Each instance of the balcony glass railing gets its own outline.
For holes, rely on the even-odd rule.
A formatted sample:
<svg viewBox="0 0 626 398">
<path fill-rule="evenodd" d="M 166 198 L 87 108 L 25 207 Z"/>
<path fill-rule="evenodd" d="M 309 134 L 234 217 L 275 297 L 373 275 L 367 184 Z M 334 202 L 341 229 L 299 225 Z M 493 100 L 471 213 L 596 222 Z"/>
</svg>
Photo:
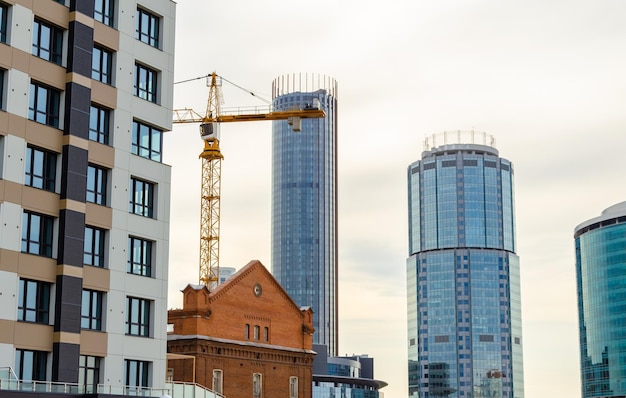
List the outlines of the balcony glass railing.
<svg viewBox="0 0 626 398">
<path fill-rule="evenodd" d="M 165 382 L 165 388 L 160 389 L 158 388 L 131 386 L 119 386 L 105 385 L 101 384 L 97 386 L 97 393 L 124 396 L 161 397 L 168 396 L 172 398 L 223 398 L 223 396 L 198 384 L 177 382 Z M 93 387 L 70 383 L 64 383 L 45 381 L 20 381 L 16 376 L 12 368 L 0 368 L 0 390 L 26 391 L 59 393 L 72 394 L 90 394 L 94 392 Z"/>
</svg>

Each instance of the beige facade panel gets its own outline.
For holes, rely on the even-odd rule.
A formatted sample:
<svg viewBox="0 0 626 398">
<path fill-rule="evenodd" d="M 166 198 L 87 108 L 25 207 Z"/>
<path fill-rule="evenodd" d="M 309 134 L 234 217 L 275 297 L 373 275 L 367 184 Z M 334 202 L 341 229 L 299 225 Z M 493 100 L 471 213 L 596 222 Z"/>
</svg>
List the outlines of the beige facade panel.
<svg viewBox="0 0 626 398">
<path fill-rule="evenodd" d="M 96 81 L 92 81 L 91 86 L 91 95 L 92 101 L 100 105 L 110 109 L 114 109 L 117 108 L 117 92 L 116 88 L 100 82 Z"/>
<path fill-rule="evenodd" d="M 65 68 L 40 58 L 33 56 L 31 56 L 28 70 L 27 71 L 32 79 L 55 88 L 61 91 L 65 91 L 66 75 L 67 73 Z"/>
<path fill-rule="evenodd" d="M 60 208 L 59 195 L 54 193 L 26 186 L 23 186 L 23 190 L 21 203 L 23 208 L 27 210 L 49 215 L 54 217 L 58 217 Z"/>
<path fill-rule="evenodd" d="M 13 341 L 16 348 L 27 349 L 52 352 L 53 342 L 53 326 L 26 322 L 14 322 L 14 336 Z"/>
<path fill-rule="evenodd" d="M 91 88 L 92 79 L 81 75 L 80 74 L 71 72 L 72 73 L 67 73 L 66 76 L 65 81 L 68 82 L 74 82 L 82 86 L 89 88 Z"/>
<path fill-rule="evenodd" d="M 5 344 L 13 344 L 14 338 L 14 329 L 15 321 L 0 319 L 0 344 L 4 343 Z"/>
<path fill-rule="evenodd" d="M 23 185 L 13 182 L 6 180 L 0 180 L 0 201 L 4 202 L 8 202 L 12 203 L 17 204 L 21 203 L 22 197 Z"/>
<path fill-rule="evenodd" d="M 104 357 L 108 355 L 108 341 L 107 334 L 103 332 L 92 331 L 86 330 L 82 330 L 80 334 L 80 355 L 89 355 L 101 357 Z"/>
<path fill-rule="evenodd" d="M 88 148 L 89 162 L 93 162 L 108 168 L 111 169 L 115 166 L 115 150 L 113 147 L 106 145 L 93 141 L 88 141 Z"/>
<path fill-rule="evenodd" d="M 112 209 L 109 207 L 98 205 L 91 203 L 86 203 L 86 219 L 85 221 L 87 225 L 89 225 L 109 230 L 112 228 Z"/>
<path fill-rule="evenodd" d="M 83 288 L 107 292 L 110 290 L 110 270 L 108 269 L 91 266 L 83 266 Z"/>
<path fill-rule="evenodd" d="M 7 46 L 3 45 L 4 46 L 0 46 L 0 66 L 4 69 L 10 69 L 12 66 L 10 60 L 11 62 L 12 56 L 12 47 Z"/>
<path fill-rule="evenodd" d="M 52 151 L 56 152 L 60 154 L 62 152 L 63 142 L 63 132 L 60 130 L 46 125 L 29 120 L 25 120 L 26 124 L 26 132 L 24 137 L 27 142 Z M 12 131 L 11 134 L 15 134 Z"/>
<path fill-rule="evenodd" d="M 15 251 L 6 249 L 0 249 L 0 270 L 13 273 L 18 273 L 18 263 L 19 253 Z M 0 336 L 2 333 L 0 330 Z"/>
<path fill-rule="evenodd" d="M 33 13 L 37 16 L 45 16 L 45 20 L 58 26 L 66 30 L 68 29 L 69 15 L 69 8 L 56 2 L 35 0 L 26 3 L 31 3 L 31 5 L 27 7 L 33 10 Z"/>
<path fill-rule="evenodd" d="M 94 24 L 94 42 L 99 44 L 115 52 L 119 51 L 119 45 L 120 33 L 116 30 L 99 22 L 95 21 Z"/>
<path fill-rule="evenodd" d="M 56 271 L 57 263 L 56 259 L 40 256 L 24 253 L 18 253 L 18 272 L 21 277 L 43 281 L 52 283 L 56 283 Z"/>
<path fill-rule="evenodd" d="M 0 112 L 0 136 L 4 136 L 8 134 L 9 119 L 9 115 L 7 112 L 1 111 Z"/>
</svg>

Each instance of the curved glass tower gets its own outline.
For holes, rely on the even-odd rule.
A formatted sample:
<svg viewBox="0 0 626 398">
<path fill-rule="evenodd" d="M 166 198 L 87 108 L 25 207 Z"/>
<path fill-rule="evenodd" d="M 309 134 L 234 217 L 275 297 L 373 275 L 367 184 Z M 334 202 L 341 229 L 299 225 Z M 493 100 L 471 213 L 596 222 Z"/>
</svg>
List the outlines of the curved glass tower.
<svg viewBox="0 0 626 398">
<path fill-rule="evenodd" d="M 409 237 L 409 256 L 407 263 L 409 396 L 421 398 L 446 397 L 477 397 L 523 398 L 523 374 L 519 260 L 515 252 L 513 169 L 511 162 L 500 157 L 490 136 L 473 132 L 448 132 L 430 137 L 421 159 L 408 166 Z"/>
<path fill-rule="evenodd" d="M 326 118 L 282 121 L 273 121 L 272 154 L 272 274 L 296 303 L 301 306 L 310 306 L 314 312 L 314 344 L 326 345 L 330 356 L 337 356 L 337 123 L 337 85 L 333 78 L 312 75 L 290 75 L 277 78 L 273 83 L 273 105 L 275 110 L 301 109 L 312 106 L 320 106 L 326 113 Z"/>
<path fill-rule="evenodd" d="M 626 397 L 626 201 L 605 209 L 600 216 L 584 222 L 575 228 L 576 269 L 579 317 L 582 398 L 601 397 Z"/>
</svg>

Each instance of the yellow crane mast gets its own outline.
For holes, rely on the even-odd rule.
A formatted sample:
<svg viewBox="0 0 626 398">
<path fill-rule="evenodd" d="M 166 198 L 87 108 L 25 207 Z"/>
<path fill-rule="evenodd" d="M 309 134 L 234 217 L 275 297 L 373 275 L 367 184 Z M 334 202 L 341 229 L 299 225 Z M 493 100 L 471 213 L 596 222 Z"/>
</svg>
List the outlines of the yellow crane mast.
<svg viewBox="0 0 626 398">
<path fill-rule="evenodd" d="M 213 72 L 210 76 L 209 93 L 206 110 L 203 116 L 192 109 L 174 109 L 173 114 L 173 123 L 200 123 L 200 134 L 204 144 L 204 149 L 199 156 L 202 160 L 201 193 L 200 234 L 199 283 L 206 286 L 211 290 L 219 284 L 219 238 L 220 216 L 221 164 L 223 157 L 219 145 L 219 131 L 220 123 L 233 122 L 273 120 L 288 120 L 294 131 L 300 131 L 300 121 L 304 118 L 322 118 L 326 116 L 324 111 L 320 108 L 318 103 L 308 104 L 304 108 L 275 111 L 270 107 L 266 110 L 238 111 L 222 115 L 220 107 L 222 99 L 217 73 Z"/>
</svg>

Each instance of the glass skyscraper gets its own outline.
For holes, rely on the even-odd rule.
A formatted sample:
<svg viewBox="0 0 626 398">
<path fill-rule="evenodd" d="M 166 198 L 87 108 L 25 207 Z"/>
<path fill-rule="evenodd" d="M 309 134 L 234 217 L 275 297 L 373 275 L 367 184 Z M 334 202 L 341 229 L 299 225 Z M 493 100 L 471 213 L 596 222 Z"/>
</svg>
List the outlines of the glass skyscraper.
<svg viewBox="0 0 626 398">
<path fill-rule="evenodd" d="M 314 312 L 314 344 L 327 345 L 329 355 L 336 356 L 338 319 L 337 308 L 337 84 L 333 78 L 315 75 L 290 75 L 277 78 L 273 83 L 272 92 L 274 110 L 300 109 L 320 106 L 326 113 L 326 118 L 279 121 L 273 121 L 272 151 L 272 273 L 281 285 L 298 305 L 311 307 Z"/>
<path fill-rule="evenodd" d="M 453 398 L 470 397 L 522 398 L 524 394 L 523 383 L 522 340 L 519 259 L 516 255 L 514 209 L 513 166 L 510 161 L 500 157 L 489 135 L 472 132 L 445 132 L 428 138 L 422 158 L 408 166 L 409 252 L 407 264 L 409 396 L 422 398 L 445 397 Z"/>
<path fill-rule="evenodd" d="M 582 391 L 582 398 L 601 397 L 626 397 L 626 201 L 605 209 L 600 216 L 584 222 L 575 228 L 576 269 L 579 316 L 580 348 Z"/>
</svg>

